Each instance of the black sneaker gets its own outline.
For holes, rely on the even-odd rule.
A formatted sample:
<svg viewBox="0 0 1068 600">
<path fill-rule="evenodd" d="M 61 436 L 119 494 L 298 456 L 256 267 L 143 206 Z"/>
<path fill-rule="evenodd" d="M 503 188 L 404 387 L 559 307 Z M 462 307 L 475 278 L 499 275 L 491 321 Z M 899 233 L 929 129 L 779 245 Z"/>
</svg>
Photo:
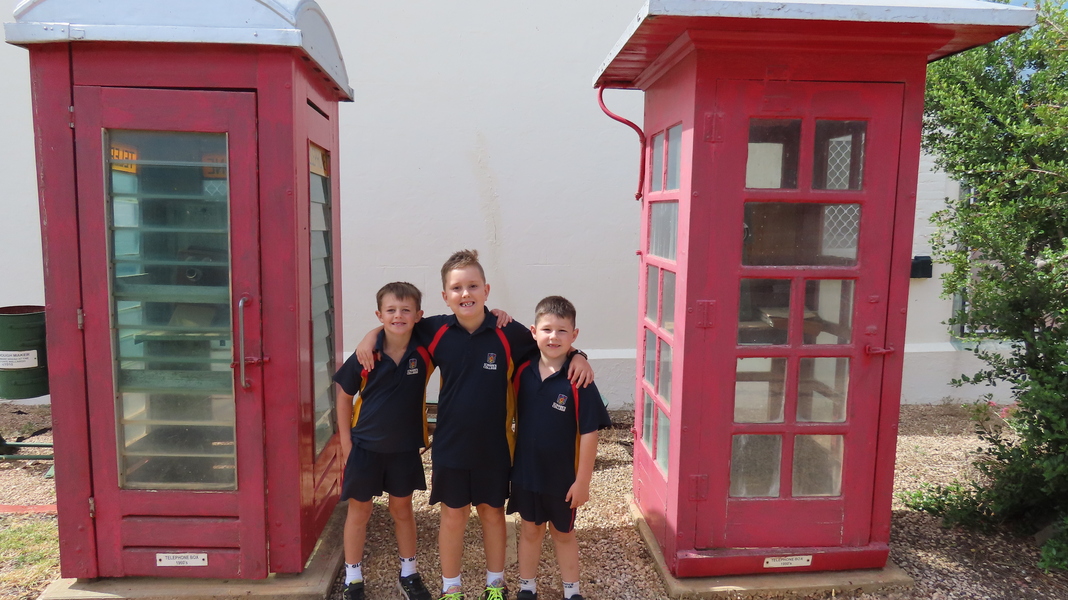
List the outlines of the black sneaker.
<svg viewBox="0 0 1068 600">
<path fill-rule="evenodd" d="M 537 593 L 530 590 L 520 590 L 517 596 L 517 600 L 537 600 Z"/>
<path fill-rule="evenodd" d="M 569 599 L 564 599 L 567 600 L 584 600 L 583 596 L 582 596 L 578 594 L 574 594 L 576 595 L 572 595 Z"/>
<path fill-rule="evenodd" d="M 408 600 L 431 600 L 431 595 L 421 579 L 421 577 L 418 573 L 414 573 L 406 577 L 399 577 L 398 582 L 398 586 L 403 596 Z"/>
<path fill-rule="evenodd" d="M 343 594 L 343 600 L 364 600 L 365 598 L 363 580 L 359 581 L 355 581 L 344 587 Z"/>
</svg>

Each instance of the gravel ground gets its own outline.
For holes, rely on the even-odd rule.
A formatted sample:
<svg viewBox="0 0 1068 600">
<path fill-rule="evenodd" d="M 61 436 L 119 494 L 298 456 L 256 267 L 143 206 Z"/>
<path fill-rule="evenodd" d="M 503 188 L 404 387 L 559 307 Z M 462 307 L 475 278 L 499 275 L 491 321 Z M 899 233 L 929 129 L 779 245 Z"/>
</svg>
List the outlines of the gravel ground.
<svg viewBox="0 0 1068 600">
<path fill-rule="evenodd" d="M 990 534 L 940 528 L 938 518 L 906 510 L 895 498 L 890 557 L 916 580 L 913 590 L 882 595 L 838 594 L 832 597 L 877 600 L 917 600 L 990 599 L 995 600 L 1068 599 L 1068 573 L 1045 574 L 1036 567 L 1039 552 L 1031 537 L 1017 537 L 1005 532 Z M 593 498 L 580 512 L 577 524 L 582 560 L 582 592 L 586 598 L 649 600 L 667 598 L 647 550 L 632 525 L 625 499 L 631 488 L 632 439 L 628 415 L 616 413 L 617 428 L 602 433 L 592 490 Z M 942 483 L 974 477 L 969 455 L 979 446 L 966 412 L 956 405 L 902 407 L 898 444 L 895 491 L 915 490 L 921 482 Z M 377 506 L 372 517 L 364 565 L 368 596 L 372 599 L 399 598 L 394 586 L 398 562 L 388 513 L 384 504 Z M 0 504 L 54 504 L 54 484 L 41 476 L 49 464 L 34 465 L 0 464 Z M 421 491 L 415 497 L 416 517 L 420 533 L 419 562 L 424 579 L 434 592 L 440 582 L 436 554 L 437 511 L 426 504 L 427 494 Z M 485 574 L 478 519 L 472 516 L 467 533 L 463 578 L 470 598 L 477 598 Z M 539 596 L 549 599 L 563 596 L 548 535 L 539 576 Z M 9 415 L 10 410 L 34 410 L 0 403 L 0 435 L 12 441 L 11 423 L 24 423 L 29 415 Z M 518 578 L 514 565 L 505 574 L 513 587 Z M 340 599 L 340 579 L 331 598 Z M 829 594 L 801 598 L 832 598 Z"/>
</svg>

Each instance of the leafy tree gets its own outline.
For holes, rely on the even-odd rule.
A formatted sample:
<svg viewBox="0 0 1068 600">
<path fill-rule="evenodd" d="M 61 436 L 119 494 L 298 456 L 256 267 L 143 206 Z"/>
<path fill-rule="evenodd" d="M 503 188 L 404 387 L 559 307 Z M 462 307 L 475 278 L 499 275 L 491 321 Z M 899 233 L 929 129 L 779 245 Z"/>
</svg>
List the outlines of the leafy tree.
<svg viewBox="0 0 1068 600">
<path fill-rule="evenodd" d="M 982 343 L 975 351 L 986 367 L 974 376 L 963 376 L 957 383 L 1008 383 L 1016 404 L 1006 420 L 1014 436 L 997 427 L 980 427 L 980 436 L 990 444 L 976 460 L 984 481 L 928 490 L 912 497 L 912 506 L 942 514 L 950 523 L 1011 522 L 1038 525 L 1059 519 L 1060 532 L 1043 546 L 1042 566 L 1068 568 L 1068 34 L 1065 8 L 1039 1 L 1036 27 L 932 64 L 928 69 L 923 148 L 936 157 L 936 165 L 961 183 L 963 195 L 931 218 L 938 228 L 933 240 L 935 255 L 953 269 L 943 277 L 944 293 L 962 295 L 966 305 L 951 321 L 964 327 L 966 340 L 1001 342 L 999 350 Z"/>
</svg>

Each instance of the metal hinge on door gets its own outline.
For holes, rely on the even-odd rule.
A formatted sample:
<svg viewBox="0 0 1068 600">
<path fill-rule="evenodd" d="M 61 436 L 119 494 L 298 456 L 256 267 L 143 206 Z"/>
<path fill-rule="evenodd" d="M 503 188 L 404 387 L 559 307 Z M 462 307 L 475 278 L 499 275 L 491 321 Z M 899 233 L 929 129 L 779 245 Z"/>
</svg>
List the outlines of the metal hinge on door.
<svg viewBox="0 0 1068 600">
<path fill-rule="evenodd" d="M 79 330 L 84 330 L 84 314 L 83 309 L 79 308 L 77 311 L 77 325 Z"/>
<path fill-rule="evenodd" d="M 89 496 L 88 500 L 89 506 L 89 518 L 95 518 L 95 498 Z"/>
<path fill-rule="evenodd" d="M 719 143 L 723 141 L 723 113 L 716 112 L 716 113 L 705 113 L 704 136 L 705 143 Z"/>
<path fill-rule="evenodd" d="M 706 500 L 708 495 L 708 474 L 702 474 L 700 475 L 690 475 L 690 490 L 689 499 L 692 501 L 697 501 Z"/>
<path fill-rule="evenodd" d="M 75 106 L 71 105 L 69 107 L 69 111 L 70 115 L 69 124 L 70 128 L 75 128 L 74 115 L 74 107 Z"/>
<path fill-rule="evenodd" d="M 715 326 L 715 300 L 697 300 L 696 304 L 695 327 L 700 328 L 711 328 Z"/>
</svg>

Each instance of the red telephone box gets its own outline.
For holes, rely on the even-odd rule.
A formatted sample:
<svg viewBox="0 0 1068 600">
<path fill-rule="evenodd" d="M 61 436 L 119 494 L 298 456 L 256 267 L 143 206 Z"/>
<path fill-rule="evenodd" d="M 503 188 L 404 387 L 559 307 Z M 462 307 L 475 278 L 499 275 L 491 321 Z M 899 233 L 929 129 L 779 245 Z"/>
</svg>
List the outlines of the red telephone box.
<svg viewBox="0 0 1068 600">
<path fill-rule="evenodd" d="M 303 0 L 162 1 L 132 4 L 46 0 L 21 3 L 6 29 L 7 41 L 29 49 L 42 223 L 62 576 L 67 577 L 167 576 L 251 579 L 301 571 L 338 499 L 340 471 L 330 378 L 340 351 L 340 284 L 337 199 L 338 102 L 352 99 L 344 67 L 331 26 L 315 2 Z"/>
<path fill-rule="evenodd" d="M 642 208 L 634 497 L 672 573 L 680 577 L 883 567 L 888 555 L 892 489 L 926 63 L 1033 25 L 1034 11 L 1005 5 L 952 0 L 921 7 L 903 2 L 831 4 L 803 1 L 770 4 L 740 0 L 661 0 L 648 2 L 603 65 L 595 86 L 645 90 L 646 178 Z"/>
</svg>

